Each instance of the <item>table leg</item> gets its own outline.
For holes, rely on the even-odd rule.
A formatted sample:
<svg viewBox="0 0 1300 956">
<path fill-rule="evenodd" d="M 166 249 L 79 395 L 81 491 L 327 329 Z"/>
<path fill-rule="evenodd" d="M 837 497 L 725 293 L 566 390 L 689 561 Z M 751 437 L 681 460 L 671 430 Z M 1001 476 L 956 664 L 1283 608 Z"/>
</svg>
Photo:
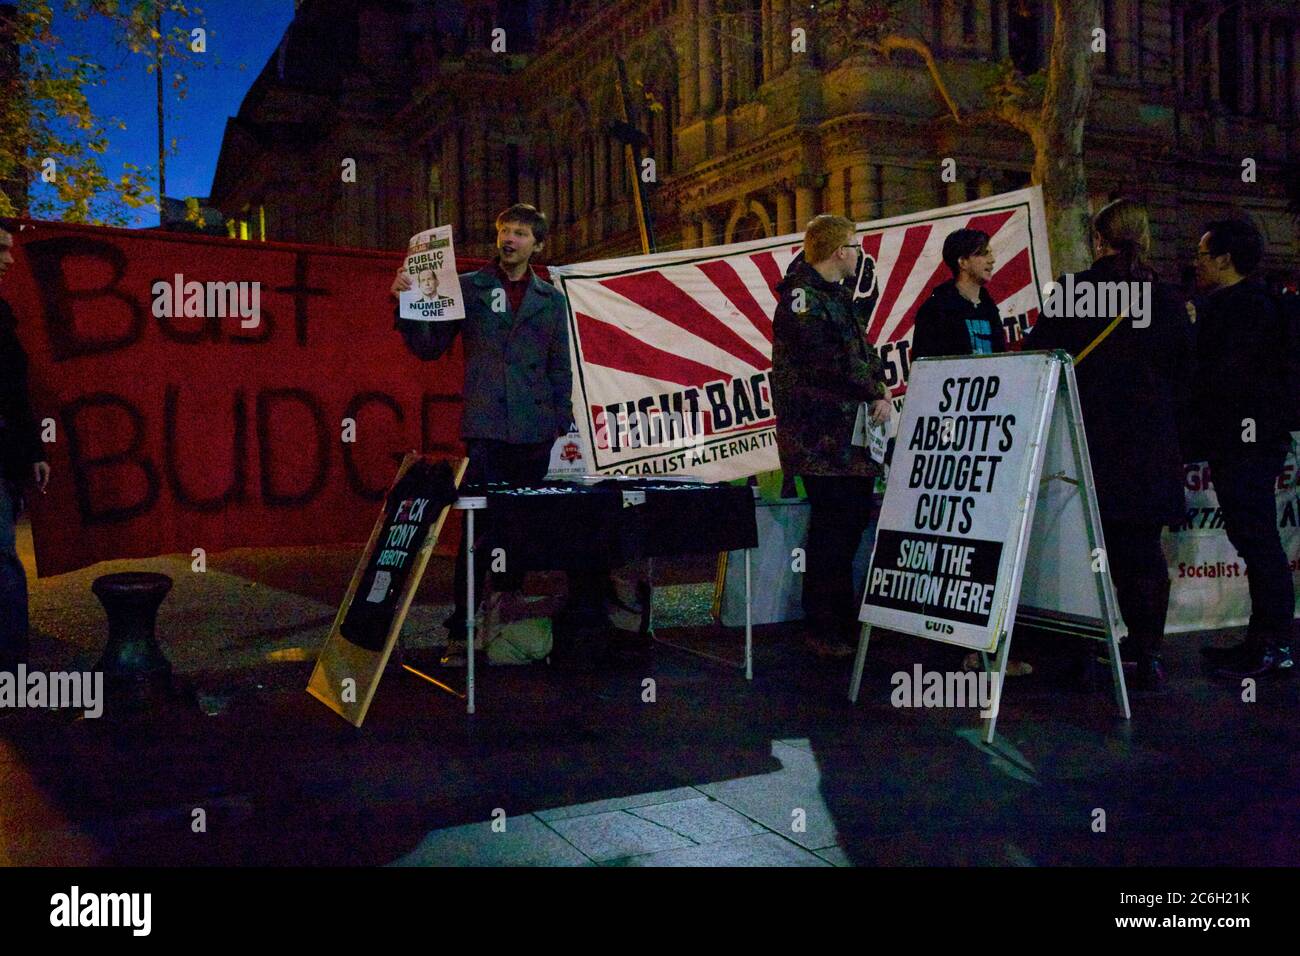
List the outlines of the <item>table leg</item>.
<svg viewBox="0 0 1300 956">
<path fill-rule="evenodd" d="M 751 603 L 751 549 L 744 550 L 745 600 L 745 668 L 747 680 L 752 680 L 752 636 Z"/>
</svg>

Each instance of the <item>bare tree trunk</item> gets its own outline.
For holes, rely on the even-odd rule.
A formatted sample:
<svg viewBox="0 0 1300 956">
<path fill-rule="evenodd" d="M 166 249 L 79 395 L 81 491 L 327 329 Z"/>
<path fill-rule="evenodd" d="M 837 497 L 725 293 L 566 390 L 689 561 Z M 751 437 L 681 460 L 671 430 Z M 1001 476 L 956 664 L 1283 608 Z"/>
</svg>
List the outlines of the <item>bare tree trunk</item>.
<svg viewBox="0 0 1300 956">
<path fill-rule="evenodd" d="M 1029 131 L 1036 152 L 1031 181 L 1042 185 L 1054 269 L 1058 273 L 1086 268 L 1091 262 L 1088 193 L 1083 151 L 1084 130 L 1093 84 L 1092 70 L 1099 54 L 1092 51 L 1094 29 L 1102 26 L 1100 0 L 1054 0 L 1055 25 L 1041 116 Z"/>
<path fill-rule="evenodd" d="M 999 89 L 989 113 L 1027 135 L 1035 148 L 1031 182 L 1042 186 L 1053 269 L 1058 273 L 1083 269 L 1091 263 L 1089 205 L 1083 152 L 1084 132 L 1093 86 L 1093 70 L 1099 54 L 1093 52 L 1093 30 L 1102 26 L 1101 0 L 1054 0 L 1055 21 L 1042 104 L 1028 102 L 1028 88 L 1020 81 L 1012 81 Z M 940 72 L 932 52 L 926 42 L 898 34 L 888 34 L 868 46 L 887 57 L 896 50 L 908 50 L 922 57 L 937 89 L 953 118 L 962 125 L 980 120 L 980 113 L 964 118 Z"/>
<path fill-rule="evenodd" d="M 166 144 L 164 128 L 164 94 L 163 61 L 162 12 L 161 2 L 155 6 L 155 29 L 158 34 L 155 50 L 155 62 L 159 176 L 159 203 L 160 223 L 163 219 L 166 194 Z"/>
</svg>

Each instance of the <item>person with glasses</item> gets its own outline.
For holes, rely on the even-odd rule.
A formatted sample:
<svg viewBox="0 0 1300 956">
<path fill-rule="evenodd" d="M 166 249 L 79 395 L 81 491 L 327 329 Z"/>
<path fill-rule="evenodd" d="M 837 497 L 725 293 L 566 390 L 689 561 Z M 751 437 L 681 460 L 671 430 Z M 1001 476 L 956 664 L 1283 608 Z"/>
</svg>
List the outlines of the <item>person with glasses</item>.
<svg viewBox="0 0 1300 956">
<path fill-rule="evenodd" d="M 1204 648 L 1214 676 L 1235 680 L 1288 673 L 1293 669 L 1291 642 L 1295 604 L 1294 580 L 1278 527 L 1275 490 L 1290 444 L 1287 403 L 1295 400 L 1288 392 L 1286 368 L 1288 342 L 1283 313 L 1257 273 L 1265 249 L 1260 232 L 1244 218 L 1209 222 L 1201 236 L 1194 260 L 1197 286 L 1208 294 L 1198 321 L 1194 394 L 1197 445 L 1188 450 L 1196 460 L 1208 459 L 1226 533 L 1246 566 L 1252 610 L 1245 641 L 1228 649 Z"/>
<path fill-rule="evenodd" d="M 867 340 L 866 329 L 854 308 L 852 288 L 844 283 L 858 272 L 861 253 L 853 222 L 841 216 L 820 215 L 808 222 L 802 256 L 795 259 L 777 287 L 779 299 L 773 323 L 772 378 L 779 456 L 784 473 L 801 477 L 811 510 L 802 597 L 806 623 L 805 643 L 819 658 L 851 657 L 856 645 L 858 600 L 853 585 L 853 560 L 870 519 L 874 480 L 880 469 L 864 448 L 851 444 L 859 406 L 867 401 L 873 421 L 884 422 L 892 415 L 881 357 Z"/>
</svg>

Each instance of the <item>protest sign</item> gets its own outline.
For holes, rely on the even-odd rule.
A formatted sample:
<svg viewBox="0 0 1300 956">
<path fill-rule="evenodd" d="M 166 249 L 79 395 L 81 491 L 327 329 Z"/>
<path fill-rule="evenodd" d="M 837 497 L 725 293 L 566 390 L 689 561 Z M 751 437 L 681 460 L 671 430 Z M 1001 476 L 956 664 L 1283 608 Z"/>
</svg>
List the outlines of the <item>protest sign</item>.
<svg viewBox="0 0 1300 956">
<path fill-rule="evenodd" d="M 389 253 L 41 222 L 27 226 L 16 236 L 15 263 L 0 291 L 17 316 L 19 337 L 29 357 L 32 399 L 54 475 L 47 494 L 30 497 L 37 567 L 41 576 L 71 571 L 97 561 L 239 547 L 315 545 L 365 541 L 374 504 L 383 499 L 397 462 L 410 450 L 459 455 L 463 356 L 459 342 L 435 362 L 422 362 L 408 352 L 393 325 L 393 303 L 388 292 L 397 262 Z"/>
<path fill-rule="evenodd" d="M 860 613 L 862 623 L 986 652 L 999 652 L 994 692 L 998 701 L 1019 604 L 1096 624 L 1110 645 L 1117 699 L 1126 717 L 1128 712 L 1117 642 L 1125 634 L 1106 561 L 1096 561 L 1103 538 L 1072 365 L 1062 354 L 1034 352 L 919 361 L 914 367 L 899 427 L 890 482 L 886 489 Z M 864 626 L 849 696 L 857 700 L 870 627 Z M 991 742 L 997 711 L 996 701 L 986 731 Z"/>
<path fill-rule="evenodd" d="M 456 462 L 436 461 L 409 453 L 402 462 L 364 550 L 309 681 L 307 692 L 359 728 L 369 707 L 451 505 L 457 500 L 457 489 L 468 463 L 466 458 Z"/>
<path fill-rule="evenodd" d="M 400 293 L 398 297 L 402 318 L 419 321 L 450 321 L 465 318 L 465 307 L 457 274 L 451 226 L 440 226 L 417 234 L 410 239 L 404 267 L 413 284 L 411 290 Z"/>
<path fill-rule="evenodd" d="M 1187 506 L 1185 525 L 1164 534 L 1164 548 L 1170 571 L 1171 587 L 1166 633 L 1175 633 L 1245 625 L 1249 622 L 1251 604 L 1245 564 L 1228 539 L 1209 464 L 1201 462 L 1185 465 L 1184 483 Z M 1296 615 L 1300 617 L 1300 460 L 1296 457 L 1300 444 L 1300 433 L 1294 433 L 1291 453 L 1286 460 L 1274 486 L 1277 526 L 1296 586 Z"/>
<path fill-rule="evenodd" d="M 802 246 L 802 233 L 721 247 L 694 249 L 553 267 L 552 278 L 566 295 L 574 373 L 574 409 L 590 470 L 603 474 L 676 474 L 716 481 L 736 479 L 779 468 L 770 385 L 772 322 L 778 300 L 777 285 Z M 988 286 L 1013 342 L 1029 328 L 1041 308 L 1040 287 L 1050 278 L 1041 191 L 1036 187 L 943 208 L 859 225 L 857 236 L 864 253 L 855 289 L 869 322 L 869 339 L 881 351 L 887 385 L 900 396 L 910 368 L 910 345 L 916 313 L 935 286 L 951 275 L 942 260 L 943 239 L 960 227 L 988 231 L 998 266 Z"/>
</svg>

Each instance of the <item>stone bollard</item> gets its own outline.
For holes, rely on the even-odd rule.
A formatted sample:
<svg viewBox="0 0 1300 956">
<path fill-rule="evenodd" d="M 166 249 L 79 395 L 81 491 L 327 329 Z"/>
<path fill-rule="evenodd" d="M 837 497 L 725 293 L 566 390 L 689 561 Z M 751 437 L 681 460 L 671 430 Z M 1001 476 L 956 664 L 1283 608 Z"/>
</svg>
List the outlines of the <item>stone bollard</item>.
<svg viewBox="0 0 1300 956">
<path fill-rule="evenodd" d="M 170 684 L 171 666 L 158 644 L 154 633 L 158 608 L 172 587 L 172 579 L 164 574 L 145 572 L 124 572 L 101 576 L 92 583 L 92 590 L 104 607 L 108 618 L 109 630 L 108 642 L 97 666 L 109 684 L 152 683 Z"/>
</svg>

